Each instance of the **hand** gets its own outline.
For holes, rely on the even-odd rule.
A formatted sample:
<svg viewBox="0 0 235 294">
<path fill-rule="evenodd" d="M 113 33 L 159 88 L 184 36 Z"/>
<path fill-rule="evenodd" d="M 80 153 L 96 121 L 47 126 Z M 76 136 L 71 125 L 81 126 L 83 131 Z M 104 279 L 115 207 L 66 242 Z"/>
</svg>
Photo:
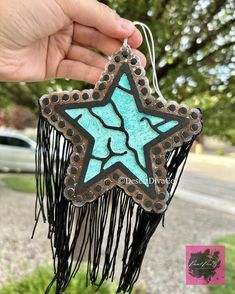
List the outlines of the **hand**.
<svg viewBox="0 0 235 294">
<path fill-rule="evenodd" d="M 0 80 L 5 81 L 40 81 L 55 78 L 66 78 L 82 80 L 91 83 L 97 83 L 107 61 L 105 57 L 97 52 L 107 55 L 113 54 L 121 47 L 123 39 L 127 37 L 130 46 L 134 48 L 139 47 L 142 41 L 142 37 L 139 31 L 134 27 L 133 23 L 120 17 L 111 9 L 105 5 L 95 0 L 23 0 L 25 1 L 12 0 L 8 1 L 0 0 Z M 145 64 L 145 57 L 139 51 L 134 49 L 135 53 L 140 56 L 144 66 Z M 90 49 L 96 49 L 96 52 Z"/>
</svg>

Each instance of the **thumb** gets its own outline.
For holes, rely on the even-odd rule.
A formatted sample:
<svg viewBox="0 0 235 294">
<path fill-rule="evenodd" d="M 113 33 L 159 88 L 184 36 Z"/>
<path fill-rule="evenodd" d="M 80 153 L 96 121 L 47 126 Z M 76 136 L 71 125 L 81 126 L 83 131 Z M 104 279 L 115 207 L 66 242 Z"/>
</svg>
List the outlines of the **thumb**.
<svg viewBox="0 0 235 294">
<path fill-rule="evenodd" d="M 134 24 L 130 21 L 126 19 L 122 18 L 113 10 L 106 5 L 102 3 L 95 0 L 57 0 L 68 17 L 74 21 L 83 25 L 95 28 L 104 34 L 114 38 L 123 38 L 131 36 L 135 30 Z"/>
</svg>

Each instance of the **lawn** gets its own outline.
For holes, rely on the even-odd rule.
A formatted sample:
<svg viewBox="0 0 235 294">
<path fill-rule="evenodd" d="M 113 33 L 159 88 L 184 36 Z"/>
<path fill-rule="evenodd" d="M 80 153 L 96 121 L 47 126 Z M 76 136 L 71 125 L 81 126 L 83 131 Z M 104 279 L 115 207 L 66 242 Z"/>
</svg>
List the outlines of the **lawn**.
<svg viewBox="0 0 235 294">
<path fill-rule="evenodd" d="M 10 175 L 3 178 L 3 181 L 6 187 L 15 191 L 23 192 L 28 193 L 35 193 L 36 189 L 36 184 L 34 175 Z"/>
<path fill-rule="evenodd" d="M 26 276 L 23 280 L 19 281 L 9 281 L 4 287 L 0 289 L 0 294 L 44 294 L 45 290 L 50 282 L 52 277 L 51 267 L 47 266 L 39 267 L 30 275 Z M 116 294 L 115 287 L 117 285 L 106 282 L 97 292 L 95 286 L 90 285 L 86 288 L 86 273 L 84 269 L 73 279 L 67 289 L 64 293 L 67 294 L 95 294 L 93 293 L 102 294 Z M 134 290 L 132 294 L 143 294 L 146 293 L 142 290 Z M 55 293 L 55 287 L 52 287 L 50 293 Z"/>
<path fill-rule="evenodd" d="M 225 285 L 217 286 L 211 286 L 209 287 L 210 291 L 211 294 L 234 294 L 235 292 L 235 235 L 231 235 L 226 237 L 215 242 L 215 245 L 220 245 L 225 246 L 225 253 L 226 257 L 225 270 L 226 268 L 225 277 Z"/>
</svg>

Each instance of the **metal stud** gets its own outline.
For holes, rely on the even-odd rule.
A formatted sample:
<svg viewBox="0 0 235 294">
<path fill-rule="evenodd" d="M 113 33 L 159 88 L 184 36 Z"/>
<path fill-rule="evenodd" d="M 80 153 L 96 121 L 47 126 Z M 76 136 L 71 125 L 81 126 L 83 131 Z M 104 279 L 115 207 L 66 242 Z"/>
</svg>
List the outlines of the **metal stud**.
<svg viewBox="0 0 235 294">
<path fill-rule="evenodd" d="M 148 200 L 144 201 L 144 205 L 147 209 L 148 208 L 152 207 L 152 202 L 153 201 Z"/>
<path fill-rule="evenodd" d="M 124 58 L 128 57 L 129 53 L 127 50 L 123 50 L 122 53 L 123 57 L 126 57 Z"/>
<path fill-rule="evenodd" d="M 44 105 L 49 105 L 50 101 L 48 97 L 47 97 L 43 99 L 42 102 Z"/>
<path fill-rule="evenodd" d="M 83 93 L 82 98 L 85 100 L 89 99 L 89 94 L 87 93 Z"/>
<path fill-rule="evenodd" d="M 77 174 L 78 170 L 76 167 L 72 166 L 70 170 L 71 172 L 71 174 Z"/>
<path fill-rule="evenodd" d="M 78 93 L 74 93 L 73 96 L 72 96 L 75 101 L 79 100 L 80 97 Z"/>
<path fill-rule="evenodd" d="M 47 115 L 51 113 L 51 109 L 48 107 L 47 107 L 42 111 Z"/>
<path fill-rule="evenodd" d="M 58 124 L 59 128 L 64 128 L 65 126 L 65 122 L 64 121 L 60 121 Z"/>
<path fill-rule="evenodd" d="M 131 60 L 131 64 L 134 65 L 137 63 L 137 59 L 136 58 L 132 58 Z"/>
<path fill-rule="evenodd" d="M 53 114 L 51 117 L 52 122 L 55 122 L 59 120 L 59 119 L 58 115 Z"/>
<path fill-rule="evenodd" d="M 106 73 L 103 77 L 104 82 L 105 81 L 108 81 L 110 78 L 111 77 L 107 74 Z"/>
<path fill-rule="evenodd" d="M 59 98 L 58 99 L 58 95 L 52 95 L 51 100 L 51 101 L 55 103 L 56 102 L 57 102 Z"/>
<path fill-rule="evenodd" d="M 143 199 L 143 194 L 139 193 L 136 195 L 136 199 L 140 201 L 141 200 Z"/>
<path fill-rule="evenodd" d="M 100 90 L 104 90 L 105 88 L 105 83 L 101 83 L 101 85 L 100 83 L 98 87 L 99 89 Z"/>
<path fill-rule="evenodd" d="M 127 187 L 128 192 L 134 192 L 135 190 L 135 186 L 131 185 Z"/>
<path fill-rule="evenodd" d="M 108 179 L 107 178 L 104 182 L 106 186 L 109 186 L 111 183 L 112 182 Z"/>
<path fill-rule="evenodd" d="M 93 99 L 97 100 L 98 98 L 99 100 L 100 96 L 99 92 L 94 92 L 92 95 Z"/>
<path fill-rule="evenodd" d="M 144 88 L 141 89 L 141 93 L 144 95 L 147 95 L 148 91 L 148 89 L 144 87 Z"/>
<path fill-rule="evenodd" d="M 115 69 L 115 65 L 113 64 L 109 64 L 108 66 L 108 70 L 109 72 L 113 72 Z"/>
<path fill-rule="evenodd" d="M 100 192 L 102 188 L 100 185 L 96 185 L 95 190 L 98 192 Z"/>
<path fill-rule="evenodd" d="M 64 94 L 62 97 L 63 100 L 65 101 L 69 100 L 69 95 L 68 94 Z"/>
<path fill-rule="evenodd" d="M 74 131 L 72 129 L 68 129 L 67 131 L 67 135 L 71 137 L 72 135 L 73 137 Z"/>
<path fill-rule="evenodd" d="M 118 180 L 119 179 L 119 175 L 116 173 L 115 172 L 112 176 L 114 180 Z"/>
<path fill-rule="evenodd" d="M 120 62 L 121 59 L 120 56 L 118 56 L 118 55 L 114 57 L 115 62 L 118 62 L 116 63 Z"/>
<path fill-rule="evenodd" d="M 137 68 L 135 71 L 136 76 L 137 75 L 140 75 L 142 71 L 140 68 Z"/>
</svg>

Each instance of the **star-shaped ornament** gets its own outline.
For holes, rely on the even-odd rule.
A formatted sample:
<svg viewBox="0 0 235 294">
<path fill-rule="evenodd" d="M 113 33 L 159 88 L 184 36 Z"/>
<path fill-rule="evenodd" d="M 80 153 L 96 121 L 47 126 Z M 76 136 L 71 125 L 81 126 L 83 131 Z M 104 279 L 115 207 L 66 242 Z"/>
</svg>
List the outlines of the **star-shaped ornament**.
<svg viewBox="0 0 235 294">
<path fill-rule="evenodd" d="M 100 80 L 95 86 L 94 90 L 72 91 L 67 91 L 45 95 L 40 100 L 41 110 L 44 117 L 73 144 L 73 150 L 65 179 L 65 186 L 64 195 L 76 206 L 80 207 L 102 195 L 113 187 L 118 186 L 137 203 L 146 210 L 158 213 L 164 212 L 167 206 L 167 201 L 169 197 L 166 165 L 166 155 L 175 148 L 180 146 L 200 132 L 202 127 L 200 110 L 190 109 L 184 105 L 180 105 L 173 101 L 168 102 L 162 98 L 156 98 L 152 96 L 148 80 L 145 75 L 145 71 L 141 66 L 139 58 L 133 55 L 129 48 L 122 47 L 119 52 L 111 57 Z"/>
</svg>

